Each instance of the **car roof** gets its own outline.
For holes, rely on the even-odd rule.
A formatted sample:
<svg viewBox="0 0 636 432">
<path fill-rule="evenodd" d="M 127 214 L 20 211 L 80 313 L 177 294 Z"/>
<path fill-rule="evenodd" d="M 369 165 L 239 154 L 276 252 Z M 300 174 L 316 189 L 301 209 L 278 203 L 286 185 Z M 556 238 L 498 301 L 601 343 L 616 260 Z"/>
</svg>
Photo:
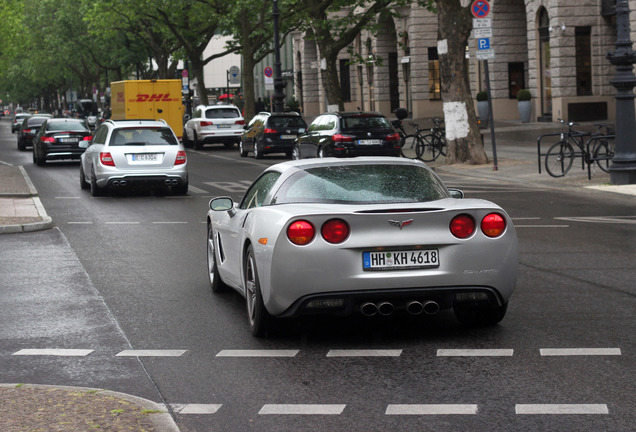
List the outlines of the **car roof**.
<svg viewBox="0 0 636 432">
<path fill-rule="evenodd" d="M 129 119 L 125 120 L 106 120 L 103 124 L 110 124 L 116 128 L 125 128 L 137 126 L 150 127 L 168 127 L 167 123 L 163 120 L 145 119 Z"/>
<path fill-rule="evenodd" d="M 231 104 L 225 104 L 221 105 L 200 105 L 195 108 L 197 109 L 201 109 L 205 110 L 212 109 L 216 109 L 233 108 L 238 110 L 240 109 L 236 106 Z"/>
<path fill-rule="evenodd" d="M 347 158 L 313 158 L 297 160 L 292 160 L 283 162 L 270 166 L 267 171 L 271 170 L 283 173 L 289 171 L 300 171 L 315 167 L 332 166 L 370 165 L 375 164 L 403 166 L 414 165 L 428 168 L 426 164 L 419 160 L 405 158 L 386 156 L 363 156 L 365 157 Z"/>
<path fill-rule="evenodd" d="M 344 117 L 367 116 L 374 116 L 385 117 L 382 113 L 369 111 L 358 111 L 352 112 L 345 111 L 341 112 L 327 112 L 320 115 L 330 115 L 328 114 L 335 115 L 340 117 Z"/>
<path fill-rule="evenodd" d="M 48 118 L 48 122 L 51 123 L 71 122 L 80 123 L 84 123 L 85 121 L 84 119 L 74 118 Z"/>
</svg>

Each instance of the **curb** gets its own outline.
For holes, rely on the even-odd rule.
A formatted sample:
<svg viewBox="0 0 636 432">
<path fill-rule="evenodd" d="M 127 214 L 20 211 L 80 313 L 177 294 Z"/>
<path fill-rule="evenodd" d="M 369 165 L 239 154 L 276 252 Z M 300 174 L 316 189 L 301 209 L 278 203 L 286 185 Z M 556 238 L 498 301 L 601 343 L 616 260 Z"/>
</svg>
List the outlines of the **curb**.
<svg viewBox="0 0 636 432">
<path fill-rule="evenodd" d="M 2 197 L 17 198 L 32 198 L 37 211 L 42 220 L 40 221 L 21 224 L 12 224 L 0 226 L 0 234 L 22 233 L 39 231 L 49 229 L 53 227 L 53 222 L 51 217 L 47 214 L 45 209 L 40 200 L 36 189 L 23 166 L 18 166 L 18 167 L 24 179 L 28 189 L 28 193 L 23 193 L 3 194 Z"/>
<path fill-rule="evenodd" d="M 24 388 L 43 389 L 41 390 L 53 389 L 83 392 L 97 392 L 104 395 L 111 396 L 118 399 L 122 399 L 134 404 L 144 410 L 154 412 L 148 417 L 157 431 L 166 432 L 180 432 L 173 418 L 164 404 L 157 403 L 143 398 L 123 393 L 103 389 L 84 387 L 48 385 L 28 384 L 0 384 L 0 388 L 16 388 L 18 385 Z"/>
</svg>

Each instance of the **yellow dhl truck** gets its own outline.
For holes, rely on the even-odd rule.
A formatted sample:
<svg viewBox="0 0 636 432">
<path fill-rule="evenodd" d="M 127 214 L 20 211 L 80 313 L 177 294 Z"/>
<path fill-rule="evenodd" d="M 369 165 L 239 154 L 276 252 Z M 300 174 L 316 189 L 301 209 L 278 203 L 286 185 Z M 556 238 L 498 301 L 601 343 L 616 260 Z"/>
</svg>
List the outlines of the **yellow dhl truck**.
<svg viewBox="0 0 636 432">
<path fill-rule="evenodd" d="M 178 139 L 182 141 L 183 131 L 183 121 L 184 109 L 181 94 L 181 80 L 175 79 L 166 79 L 162 80 L 130 80 L 111 82 L 111 118 L 115 120 L 136 119 L 164 119 L 173 130 Z"/>
</svg>

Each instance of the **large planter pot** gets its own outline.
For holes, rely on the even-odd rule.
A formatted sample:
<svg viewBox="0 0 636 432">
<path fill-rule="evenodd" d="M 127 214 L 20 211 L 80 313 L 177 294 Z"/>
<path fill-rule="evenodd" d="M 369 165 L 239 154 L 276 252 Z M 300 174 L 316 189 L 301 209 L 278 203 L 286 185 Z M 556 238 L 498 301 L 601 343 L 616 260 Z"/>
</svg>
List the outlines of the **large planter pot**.
<svg viewBox="0 0 636 432">
<path fill-rule="evenodd" d="M 518 101 L 518 108 L 520 116 L 520 118 L 522 123 L 526 123 L 530 122 L 531 118 L 531 103 L 530 99 L 525 101 Z"/>
<path fill-rule="evenodd" d="M 488 126 L 489 116 L 489 108 L 488 101 L 478 101 L 477 103 L 478 113 L 481 123 L 480 122 L 480 127 L 484 128 Z"/>
</svg>

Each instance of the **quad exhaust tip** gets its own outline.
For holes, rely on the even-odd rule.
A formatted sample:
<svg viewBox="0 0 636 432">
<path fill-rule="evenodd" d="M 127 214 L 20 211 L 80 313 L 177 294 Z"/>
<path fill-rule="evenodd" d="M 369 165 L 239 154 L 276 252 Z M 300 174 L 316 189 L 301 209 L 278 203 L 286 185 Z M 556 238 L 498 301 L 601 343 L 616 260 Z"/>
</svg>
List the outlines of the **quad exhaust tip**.
<svg viewBox="0 0 636 432">
<path fill-rule="evenodd" d="M 395 306 L 392 302 L 383 301 L 378 303 L 368 302 L 363 303 L 360 307 L 360 311 L 362 315 L 370 317 L 379 314 L 383 316 L 390 316 L 395 310 Z M 415 300 L 411 300 L 406 303 L 404 307 L 409 314 L 416 315 L 423 313 L 430 315 L 436 314 L 440 311 L 440 307 L 438 303 L 432 300 L 429 300 L 422 302 Z"/>
</svg>

